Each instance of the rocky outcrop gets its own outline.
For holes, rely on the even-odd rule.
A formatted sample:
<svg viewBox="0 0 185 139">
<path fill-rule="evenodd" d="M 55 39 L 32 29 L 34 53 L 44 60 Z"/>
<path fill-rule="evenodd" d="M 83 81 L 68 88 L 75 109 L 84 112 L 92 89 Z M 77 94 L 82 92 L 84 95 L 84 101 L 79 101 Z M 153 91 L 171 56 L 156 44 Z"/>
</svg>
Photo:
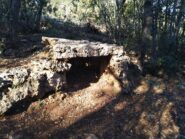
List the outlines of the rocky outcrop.
<svg viewBox="0 0 185 139">
<path fill-rule="evenodd" d="M 66 71 L 70 69 L 70 65 L 66 63 L 62 62 L 56 62 L 58 61 L 53 62 L 53 60 L 49 59 L 40 59 L 35 61 L 34 61 L 30 64 L 29 68 L 19 67 L 14 68 L 6 70 L 0 72 L 0 84 L 1 84 L 0 88 L 1 92 L 0 99 L 0 114 L 2 114 L 8 110 L 13 104 L 19 101 L 28 97 L 36 97 L 41 98 L 51 91 L 59 90 L 66 83 L 65 72 Z"/>
<path fill-rule="evenodd" d="M 58 60 L 74 58 L 81 57 L 96 57 L 107 56 L 111 56 L 111 58 L 108 66 L 110 70 L 114 73 L 114 75 L 124 83 L 128 82 L 127 81 L 126 77 L 127 65 L 130 60 L 123 48 L 124 47 L 109 44 L 105 44 L 97 42 L 81 41 L 74 41 L 63 39 L 57 39 L 55 43 L 56 43 L 53 47 L 53 53 L 54 59 Z"/>
<path fill-rule="evenodd" d="M 66 76 L 66 72 L 70 70 L 73 65 L 68 60 L 78 58 L 98 57 L 107 56 L 111 57 L 108 66 L 103 69 L 109 69 L 109 71 L 122 83 L 123 89 L 127 89 L 128 83 L 126 75 L 127 75 L 127 64 L 129 61 L 129 59 L 122 47 L 114 45 L 107 44 L 103 44 L 98 42 L 80 41 L 75 41 L 63 39 L 59 39 L 43 38 L 43 42 L 50 48 L 49 52 L 51 57 L 46 56 L 39 59 L 34 60 L 27 66 L 21 66 L 9 69 L 3 70 L 0 69 L 0 114 L 5 113 L 15 103 L 28 97 L 41 97 L 45 96 L 48 92 L 60 90 L 67 84 Z"/>
</svg>

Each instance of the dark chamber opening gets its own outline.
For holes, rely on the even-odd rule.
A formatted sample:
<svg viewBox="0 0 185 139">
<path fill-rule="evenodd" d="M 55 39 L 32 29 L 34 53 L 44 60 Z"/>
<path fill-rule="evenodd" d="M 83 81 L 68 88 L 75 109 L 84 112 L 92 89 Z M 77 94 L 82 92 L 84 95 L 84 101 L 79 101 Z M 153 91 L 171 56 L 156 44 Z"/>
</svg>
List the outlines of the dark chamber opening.
<svg viewBox="0 0 185 139">
<path fill-rule="evenodd" d="M 70 63 L 72 64 L 70 71 L 68 71 L 66 75 L 67 79 L 67 90 L 69 91 L 73 91 L 81 89 L 89 86 L 91 84 L 89 83 L 94 83 L 98 81 L 103 72 L 104 72 L 110 61 L 111 56 L 101 56 L 103 57 L 98 57 L 74 58 L 70 59 L 69 62 Z"/>
</svg>

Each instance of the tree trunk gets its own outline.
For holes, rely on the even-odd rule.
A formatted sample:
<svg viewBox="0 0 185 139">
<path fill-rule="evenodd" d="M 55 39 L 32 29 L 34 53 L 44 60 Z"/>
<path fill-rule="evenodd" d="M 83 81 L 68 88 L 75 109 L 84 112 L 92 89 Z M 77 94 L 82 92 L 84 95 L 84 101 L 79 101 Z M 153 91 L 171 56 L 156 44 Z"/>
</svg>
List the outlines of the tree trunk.
<svg viewBox="0 0 185 139">
<path fill-rule="evenodd" d="M 10 0 L 10 12 L 9 25 L 10 33 L 9 31 L 10 35 L 10 39 L 13 44 L 17 39 L 17 32 L 19 27 L 18 23 L 19 15 L 21 4 L 21 0 Z"/>
<path fill-rule="evenodd" d="M 177 17 L 175 31 L 175 35 L 177 39 L 178 37 L 179 33 L 178 35 L 180 27 L 181 23 L 181 22 L 183 19 L 183 17 L 185 13 L 185 1 L 183 0 L 181 0 L 181 4 L 178 16 Z"/>
<path fill-rule="evenodd" d="M 164 32 L 167 33 L 168 24 L 168 20 L 169 6 L 169 0 L 166 0 L 166 4 L 165 7 L 166 5 L 165 16 L 165 21 Z"/>
<path fill-rule="evenodd" d="M 134 8 L 134 17 L 133 21 L 134 31 L 134 38 L 136 35 L 136 0 L 134 0 L 134 6 L 133 4 Z"/>
<path fill-rule="evenodd" d="M 42 15 L 42 11 L 44 6 L 44 1 L 42 0 L 40 0 L 39 8 L 36 20 L 35 25 L 35 31 L 40 31 L 40 24 Z"/>
<path fill-rule="evenodd" d="M 145 0 L 144 7 L 143 23 L 142 28 L 142 46 L 140 51 L 141 53 L 140 58 L 141 62 L 141 66 L 145 65 L 144 64 L 144 60 L 146 53 L 147 46 L 151 45 L 152 37 L 152 30 L 151 32 L 152 28 L 152 1 L 150 0 Z"/>
<path fill-rule="evenodd" d="M 174 28 L 175 19 L 176 11 L 177 4 L 177 0 L 174 0 L 173 11 L 172 12 L 170 24 L 170 33 L 169 31 L 170 36 L 171 37 L 169 37 L 173 44 L 174 38 L 174 34 L 175 28 L 174 30 L 175 26 Z"/>
<path fill-rule="evenodd" d="M 115 38 L 119 41 L 120 39 L 121 25 L 123 23 L 121 23 L 123 11 L 123 6 L 126 0 L 116 0 L 116 29 L 115 30 L 116 34 Z"/>
<path fill-rule="evenodd" d="M 157 2 L 157 6 L 156 4 L 155 8 L 153 8 L 153 24 L 152 22 L 153 26 L 153 29 L 152 34 L 153 32 L 152 37 L 153 37 L 152 40 L 153 40 L 152 47 L 153 45 L 152 50 L 152 59 L 154 63 L 156 63 L 157 55 L 157 50 L 158 42 L 157 38 L 158 30 L 158 17 L 160 10 L 159 12 L 160 8 L 160 0 L 158 0 Z"/>
</svg>

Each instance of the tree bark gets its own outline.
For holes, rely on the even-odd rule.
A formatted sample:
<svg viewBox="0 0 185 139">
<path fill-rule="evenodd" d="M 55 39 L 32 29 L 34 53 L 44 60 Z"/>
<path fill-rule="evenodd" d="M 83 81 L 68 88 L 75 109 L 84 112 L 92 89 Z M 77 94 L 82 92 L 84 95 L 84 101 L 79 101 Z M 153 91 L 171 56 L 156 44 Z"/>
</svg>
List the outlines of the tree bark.
<svg viewBox="0 0 185 139">
<path fill-rule="evenodd" d="M 44 0 L 40 0 L 38 13 L 37 16 L 35 24 L 35 29 L 36 31 L 40 31 L 40 25 L 42 14 L 43 9 L 44 5 Z"/>
<path fill-rule="evenodd" d="M 21 4 L 21 0 L 10 0 L 10 12 L 9 25 L 10 33 L 9 31 L 10 35 L 10 39 L 12 43 L 16 41 L 17 39 L 17 33 L 19 26 L 19 22 L 18 24 L 19 19 L 19 15 Z"/>
<path fill-rule="evenodd" d="M 140 52 L 141 52 L 140 59 L 142 68 L 144 64 L 144 60 L 146 53 L 147 46 L 151 45 L 152 37 L 152 30 L 151 32 L 152 28 L 152 1 L 150 0 L 145 0 L 144 7 L 143 23 L 142 28 L 142 46 Z"/>
<path fill-rule="evenodd" d="M 164 32 L 167 33 L 168 24 L 168 20 L 169 6 L 169 0 L 166 0 L 166 4 L 165 7 L 166 5 L 165 14 L 165 21 Z"/>
<path fill-rule="evenodd" d="M 121 19 L 122 21 L 123 7 L 123 6 L 126 0 L 116 0 L 116 29 L 115 30 L 116 34 L 115 38 L 118 40 L 120 40 L 121 25 L 122 24 Z"/>
<path fill-rule="evenodd" d="M 170 33 L 169 31 L 170 36 L 171 37 L 169 37 L 172 42 L 174 41 L 174 34 L 175 28 L 174 30 L 175 26 L 174 27 L 175 20 L 176 10 L 177 4 L 177 0 L 174 0 L 173 11 L 172 12 L 170 24 Z"/>
</svg>

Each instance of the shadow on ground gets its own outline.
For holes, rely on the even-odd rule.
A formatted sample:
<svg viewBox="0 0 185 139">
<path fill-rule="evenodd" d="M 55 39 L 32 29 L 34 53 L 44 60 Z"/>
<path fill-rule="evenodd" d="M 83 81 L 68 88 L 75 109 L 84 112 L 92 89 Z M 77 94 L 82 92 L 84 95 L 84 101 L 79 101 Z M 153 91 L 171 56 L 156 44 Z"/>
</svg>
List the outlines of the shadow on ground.
<svg viewBox="0 0 185 139">
<path fill-rule="evenodd" d="M 133 90 L 133 94 L 126 95 L 124 94 L 120 95 L 117 99 L 108 104 L 103 108 L 99 111 L 93 114 L 82 119 L 73 125 L 66 129 L 58 130 L 51 134 L 51 138 L 59 138 L 57 137 L 66 138 L 73 138 L 75 139 L 82 138 L 82 139 L 92 135 L 102 139 L 116 138 L 117 139 L 128 138 L 128 139 L 132 138 L 136 139 L 145 138 L 177 138 L 181 139 L 185 138 L 185 131 L 184 133 L 185 125 L 185 86 L 183 82 L 182 78 L 176 79 L 162 79 L 150 76 L 148 76 L 137 81 L 138 83 Z"/>
</svg>

